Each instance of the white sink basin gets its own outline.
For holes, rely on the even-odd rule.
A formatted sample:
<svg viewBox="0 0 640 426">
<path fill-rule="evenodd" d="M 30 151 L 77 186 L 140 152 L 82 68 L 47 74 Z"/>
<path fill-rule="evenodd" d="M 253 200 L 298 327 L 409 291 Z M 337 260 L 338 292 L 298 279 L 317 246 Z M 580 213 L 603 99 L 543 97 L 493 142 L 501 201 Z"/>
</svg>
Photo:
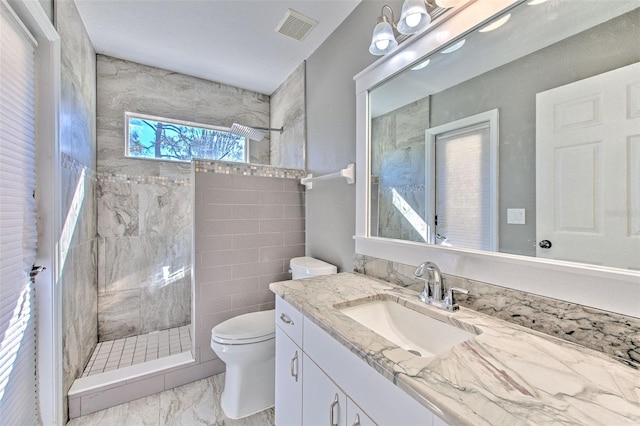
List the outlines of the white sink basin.
<svg viewBox="0 0 640 426">
<path fill-rule="evenodd" d="M 413 310 L 396 302 L 387 300 L 381 301 L 377 300 L 355 306 L 338 309 L 344 314 L 402 348 L 416 355 L 428 357 L 437 355 L 460 343 L 473 338 L 477 335 Z"/>
</svg>

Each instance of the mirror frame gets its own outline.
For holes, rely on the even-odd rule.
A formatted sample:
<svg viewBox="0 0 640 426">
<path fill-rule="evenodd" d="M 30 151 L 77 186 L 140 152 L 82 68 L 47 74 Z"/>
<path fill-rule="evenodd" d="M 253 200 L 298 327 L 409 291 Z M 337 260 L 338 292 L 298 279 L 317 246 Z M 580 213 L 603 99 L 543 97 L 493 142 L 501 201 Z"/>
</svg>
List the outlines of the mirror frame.
<svg viewBox="0 0 640 426">
<path fill-rule="evenodd" d="M 356 87 L 356 212 L 355 253 L 409 265 L 416 265 L 426 260 L 436 262 L 444 273 L 538 295 L 640 318 L 640 271 L 636 271 L 523 256 L 447 247 L 370 236 L 369 231 L 370 155 L 370 118 L 369 91 L 421 60 L 490 22 L 497 16 L 516 6 L 523 4 L 527 0 L 494 0 L 490 2 L 466 0 L 443 16 L 427 31 L 410 39 L 393 52 L 379 59 L 354 77 Z"/>
</svg>

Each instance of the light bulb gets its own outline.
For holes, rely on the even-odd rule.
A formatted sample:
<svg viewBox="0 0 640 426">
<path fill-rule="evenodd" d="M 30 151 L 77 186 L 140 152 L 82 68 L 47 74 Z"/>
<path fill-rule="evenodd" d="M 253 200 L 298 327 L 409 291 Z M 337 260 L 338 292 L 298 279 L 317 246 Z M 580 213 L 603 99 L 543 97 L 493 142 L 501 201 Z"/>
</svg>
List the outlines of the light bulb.
<svg viewBox="0 0 640 426">
<path fill-rule="evenodd" d="M 421 14 L 419 13 L 413 13 L 408 15 L 407 15 L 405 19 L 407 26 L 411 27 L 412 28 L 417 26 L 420 22 L 421 18 Z"/>
<path fill-rule="evenodd" d="M 389 40 L 385 39 L 381 39 L 383 40 L 377 40 L 375 43 L 376 47 L 380 50 L 386 50 L 389 45 Z"/>
</svg>

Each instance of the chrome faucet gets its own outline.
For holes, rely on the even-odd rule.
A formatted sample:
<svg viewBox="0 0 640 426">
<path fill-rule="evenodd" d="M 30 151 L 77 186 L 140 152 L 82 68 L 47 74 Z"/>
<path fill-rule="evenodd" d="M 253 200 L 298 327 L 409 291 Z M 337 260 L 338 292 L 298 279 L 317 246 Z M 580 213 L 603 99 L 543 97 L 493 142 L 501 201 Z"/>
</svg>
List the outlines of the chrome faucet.
<svg viewBox="0 0 640 426">
<path fill-rule="evenodd" d="M 421 301 L 429 304 L 428 300 L 438 301 L 442 301 L 442 277 L 440 269 L 435 263 L 427 261 L 419 264 L 414 273 L 415 277 L 425 280 L 425 285 L 420 297 Z M 425 279 L 421 277 L 428 271 L 429 277 Z"/>
<path fill-rule="evenodd" d="M 418 265 L 414 273 L 415 277 L 425 281 L 424 288 L 419 297 L 422 302 L 450 311 L 457 311 L 459 306 L 454 299 L 454 292 L 469 294 L 467 289 L 452 286 L 448 287 L 445 295 L 444 286 L 444 280 L 441 272 L 438 266 L 434 262 L 427 261 Z M 425 272 L 428 272 L 428 277 L 423 279 Z"/>
</svg>

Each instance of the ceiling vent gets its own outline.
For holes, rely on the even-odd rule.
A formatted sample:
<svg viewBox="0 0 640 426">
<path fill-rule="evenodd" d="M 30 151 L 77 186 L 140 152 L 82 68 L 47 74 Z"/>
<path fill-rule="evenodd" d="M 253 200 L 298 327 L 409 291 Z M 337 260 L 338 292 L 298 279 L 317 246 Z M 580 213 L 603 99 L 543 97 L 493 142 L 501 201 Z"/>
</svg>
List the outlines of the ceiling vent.
<svg viewBox="0 0 640 426">
<path fill-rule="evenodd" d="M 311 32 L 318 22 L 300 13 L 290 9 L 289 8 L 284 17 L 276 28 L 276 31 L 280 33 L 296 40 L 301 41 Z"/>
</svg>

